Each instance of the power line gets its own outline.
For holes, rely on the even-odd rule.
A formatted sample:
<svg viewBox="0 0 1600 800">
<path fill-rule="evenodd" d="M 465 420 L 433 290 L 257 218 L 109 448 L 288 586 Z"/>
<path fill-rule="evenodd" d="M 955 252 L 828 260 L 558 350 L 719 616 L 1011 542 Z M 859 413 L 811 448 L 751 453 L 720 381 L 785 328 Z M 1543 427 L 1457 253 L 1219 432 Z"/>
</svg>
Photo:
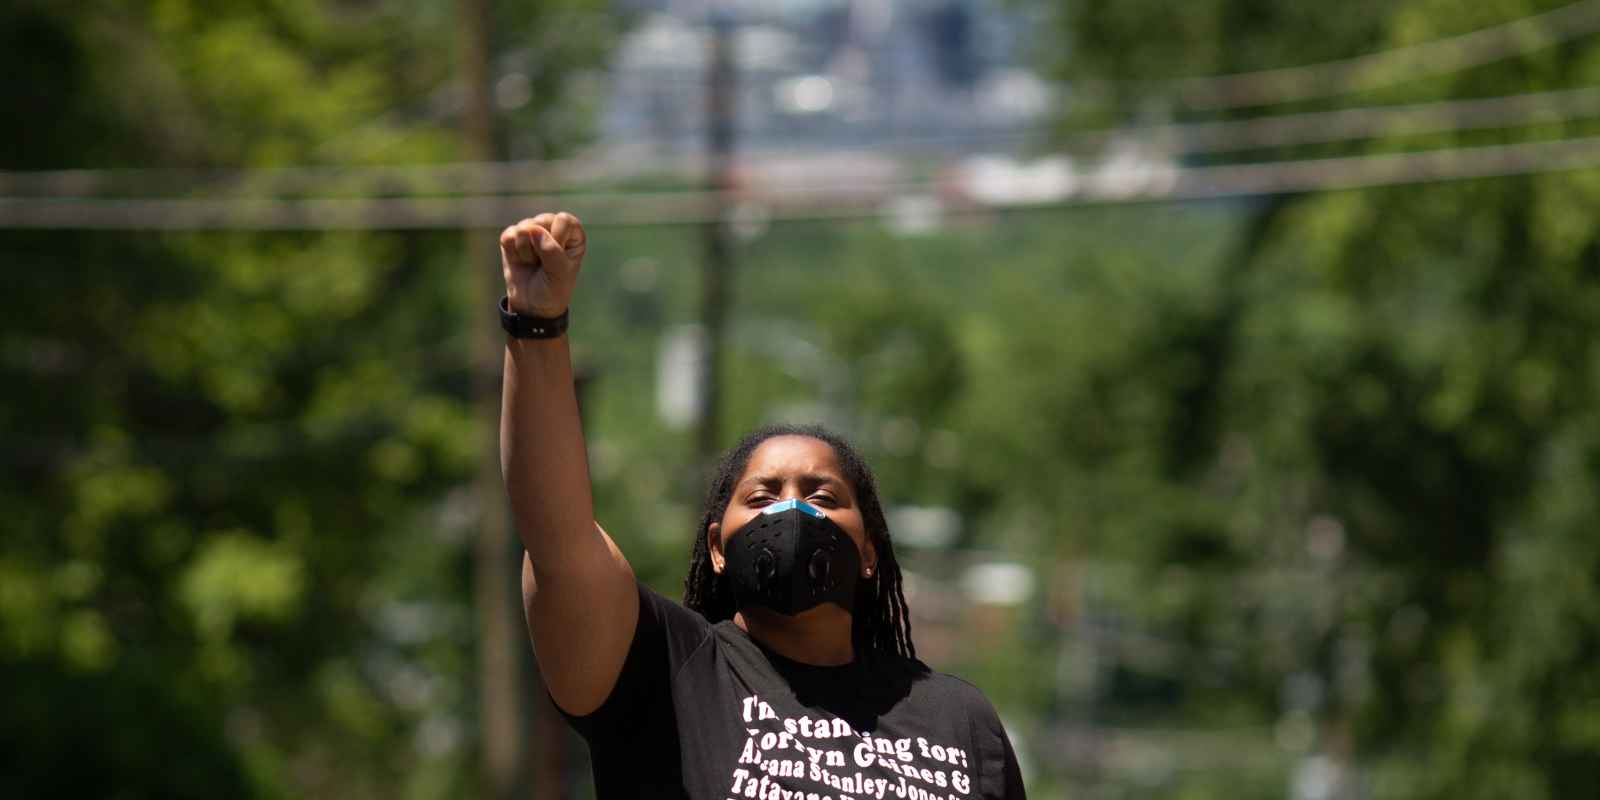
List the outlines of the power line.
<svg viewBox="0 0 1600 800">
<path fill-rule="evenodd" d="M 1566 6 L 1462 34 L 1357 56 L 1317 63 L 1228 74 L 1139 81 L 1113 80 L 1075 82 L 1074 89 L 1089 94 L 1115 94 L 1120 89 L 1136 89 L 1152 97 L 1170 98 L 1189 110 L 1214 110 L 1278 104 L 1379 88 L 1419 77 L 1446 74 L 1534 52 L 1600 32 L 1600 0 L 1583 0 Z M 695 77 L 685 75 L 676 81 L 691 89 L 701 84 Z M 672 80 L 671 76 L 653 75 L 652 81 Z"/>
<path fill-rule="evenodd" d="M 1214 154 L 1264 148 L 1337 142 L 1406 134 L 1449 133 L 1589 119 L 1600 116 L 1600 86 L 1474 99 L 1391 106 L 1376 106 L 1213 122 L 1131 127 L 1069 135 L 1063 142 L 1068 150 L 1103 147 L 1118 138 L 1153 141 L 1175 154 Z"/>
<path fill-rule="evenodd" d="M 36 199 L 0 198 L 0 228 L 151 230 L 373 230 L 476 228 L 495 229 L 535 208 L 567 207 L 593 226 L 704 224 L 715 218 L 719 198 L 711 190 L 682 192 L 441 197 L 435 198 L 194 199 L 105 198 Z M 986 213 L 1004 208 L 1049 208 L 1141 202 L 1198 200 L 1325 191 L 1539 173 L 1600 167 L 1600 137 L 1413 152 L 1253 164 L 1182 168 L 1158 162 L 1110 164 L 1013 201 L 986 202 L 954 197 L 939 201 L 944 214 Z M 874 219 L 895 214 L 892 200 L 908 196 L 937 197 L 949 187 L 935 180 L 848 186 L 843 190 L 776 191 L 762 198 L 733 195 L 732 202 L 770 221 Z"/>
<path fill-rule="evenodd" d="M 1437 182 L 1573 170 L 1600 167 L 1600 137 L 1580 138 L 1416 152 L 1182 169 L 1164 193 L 1155 190 L 1148 199 L 1199 199 L 1296 193 Z"/>
<path fill-rule="evenodd" d="M 1452 73 L 1546 48 L 1600 31 L 1600 0 L 1585 0 L 1560 8 L 1460 35 L 1345 59 L 1314 64 L 1216 76 L 1122 84 L 1140 88 L 1152 94 L 1172 98 L 1182 107 L 1193 110 L 1216 110 L 1281 104 L 1375 89 L 1418 78 Z M 1116 82 L 1084 87 L 1104 92 L 1120 85 Z"/>
<path fill-rule="evenodd" d="M 309 194 L 325 193 L 354 195 L 476 194 L 559 193 L 579 184 L 630 177 L 651 171 L 681 175 L 699 174 L 704 168 L 696 158 L 654 158 L 645 161 L 611 162 L 592 158 L 422 165 L 320 166 L 261 168 L 163 168 L 0 171 L 0 195 L 19 196 L 188 194 L 198 192 L 238 195 Z M 1193 109 L 1218 109 L 1275 104 L 1370 89 L 1410 78 L 1448 73 L 1548 47 L 1600 31 L 1600 0 L 1588 0 L 1454 37 L 1331 62 L 1227 75 L 1143 83 Z M 1597 114 L 1595 88 L 1405 106 L 1363 108 L 1222 122 L 1119 128 L 1070 134 L 1064 144 L 1072 148 L 1092 146 L 1122 136 L 1168 140 L 1181 153 L 1224 152 L 1261 147 L 1344 140 L 1374 135 L 1396 125 L 1426 126 L 1429 119 L 1461 119 L 1457 126 L 1427 127 L 1432 132 L 1591 117 Z M 871 151 L 969 139 L 976 141 L 1024 140 L 1038 135 L 1037 130 L 1010 134 L 945 135 L 903 138 L 850 151 Z"/>
<path fill-rule="evenodd" d="M 576 191 L 579 186 L 646 174 L 693 176 L 704 168 L 701 157 L 672 158 L 579 158 L 551 161 L 474 162 L 395 166 L 323 166 L 256 169 L 156 169 L 0 172 L 0 196 L 47 198 L 125 194 L 142 199 L 154 194 L 214 193 L 225 199 L 255 196 L 324 194 L 339 197 L 526 194 L 555 195 Z M 1149 142 L 1172 154 L 1222 153 L 1264 148 L 1355 140 L 1385 135 L 1445 133 L 1600 118 L 1600 86 L 1574 89 L 1408 105 L 1367 107 L 1217 122 L 1125 127 L 1072 133 L 1057 141 L 1067 152 L 1105 148 L 1119 141 Z M 891 147 L 901 151 L 921 143 L 958 141 L 962 136 L 905 137 L 877 145 L 834 149 L 829 155 L 874 154 Z M 1016 141 L 1036 133 L 1001 137 L 991 134 L 971 141 Z"/>
<path fill-rule="evenodd" d="M 128 194 L 180 194 L 210 192 L 238 195 L 343 193 L 352 195 L 449 194 L 467 186 L 472 193 L 507 193 L 526 190 L 530 186 L 577 180 L 596 181 L 608 179 L 607 166 L 594 160 L 572 159 L 543 161 L 534 160 L 362 166 L 342 165 L 252 168 L 169 168 L 85 169 L 0 172 L 0 194 L 30 196 Z"/>
</svg>

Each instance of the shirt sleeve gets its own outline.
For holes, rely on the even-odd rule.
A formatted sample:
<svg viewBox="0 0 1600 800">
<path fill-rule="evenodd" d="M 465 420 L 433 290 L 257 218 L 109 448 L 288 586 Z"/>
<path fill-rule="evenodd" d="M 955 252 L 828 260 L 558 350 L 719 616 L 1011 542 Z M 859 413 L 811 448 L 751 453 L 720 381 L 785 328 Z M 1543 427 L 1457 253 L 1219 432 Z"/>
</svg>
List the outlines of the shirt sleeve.
<svg viewBox="0 0 1600 800">
<path fill-rule="evenodd" d="M 1001 725 L 998 732 L 1004 749 L 1004 760 L 1001 797 L 1011 800 L 1025 800 L 1026 794 L 1022 779 L 1019 763 L 1012 744 Z"/>
<path fill-rule="evenodd" d="M 610 738 L 619 732 L 648 728 L 648 721 L 670 718 L 672 707 L 670 693 L 671 679 L 691 653 L 708 639 L 712 627 L 703 617 L 656 592 L 641 582 L 639 586 L 639 614 L 631 644 L 616 682 L 607 698 L 591 713 L 577 717 L 561 710 L 562 716 L 587 740 Z"/>
<path fill-rule="evenodd" d="M 975 701 L 977 705 L 974 716 L 978 735 L 982 740 L 979 746 L 982 754 L 983 797 L 1007 800 L 1025 800 L 1026 795 L 1019 763 L 1014 748 L 996 711 L 986 698 L 979 694 Z"/>
</svg>

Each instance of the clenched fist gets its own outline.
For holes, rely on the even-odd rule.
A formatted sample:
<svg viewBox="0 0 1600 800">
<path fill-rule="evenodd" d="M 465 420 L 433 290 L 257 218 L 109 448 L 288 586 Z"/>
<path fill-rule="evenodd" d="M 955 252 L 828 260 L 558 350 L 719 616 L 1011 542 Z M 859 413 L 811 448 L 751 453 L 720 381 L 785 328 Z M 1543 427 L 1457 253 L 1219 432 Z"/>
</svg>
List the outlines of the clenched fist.
<svg viewBox="0 0 1600 800">
<path fill-rule="evenodd" d="M 520 315 L 550 318 L 558 317 L 567 310 L 587 247 L 586 234 L 579 220 L 569 212 L 539 214 L 506 228 L 499 237 L 509 309 Z"/>
</svg>

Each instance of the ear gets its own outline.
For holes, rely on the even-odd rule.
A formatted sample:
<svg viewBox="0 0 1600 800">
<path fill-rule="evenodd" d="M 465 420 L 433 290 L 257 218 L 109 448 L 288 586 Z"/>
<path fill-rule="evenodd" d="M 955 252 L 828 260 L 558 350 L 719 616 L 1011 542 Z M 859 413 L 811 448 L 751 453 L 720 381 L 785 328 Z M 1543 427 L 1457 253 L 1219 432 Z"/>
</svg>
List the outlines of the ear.
<svg viewBox="0 0 1600 800">
<path fill-rule="evenodd" d="M 870 540 L 865 543 L 862 555 L 861 564 L 863 571 L 863 578 L 871 577 L 877 573 L 878 559 L 874 544 Z"/>
<path fill-rule="evenodd" d="M 721 527 L 720 522 L 711 522 L 706 531 L 708 552 L 714 573 L 719 575 L 724 571 L 725 561 L 720 534 Z"/>
</svg>

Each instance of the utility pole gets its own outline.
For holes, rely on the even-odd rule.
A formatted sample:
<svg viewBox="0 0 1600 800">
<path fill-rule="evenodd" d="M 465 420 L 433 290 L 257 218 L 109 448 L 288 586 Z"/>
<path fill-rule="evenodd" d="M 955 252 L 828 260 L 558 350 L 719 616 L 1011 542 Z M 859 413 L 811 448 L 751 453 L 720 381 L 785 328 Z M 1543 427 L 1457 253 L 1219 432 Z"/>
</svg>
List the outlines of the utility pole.
<svg viewBox="0 0 1600 800">
<path fill-rule="evenodd" d="M 707 182 L 713 191 L 713 212 L 705 228 L 701 319 L 705 337 L 705 348 L 698 453 L 703 470 L 709 468 L 719 450 L 718 436 L 721 408 L 720 390 L 728 299 L 731 295 L 733 282 L 732 245 L 727 224 L 727 198 L 734 181 L 732 172 L 736 116 L 736 76 L 734 58 L 734 4 L 725 0 L 716 0 L 710 10 L 711 40 L 707 71 Z"/>
<path fill-rule="evenodd" d="M 519 620 L 520 549 L 514 546 L 499 458 L 498 426 L 504 339 L 491 313 L 473 315 L 478 322 L 474 391 L 478 418 L 486 423 L 476 488 L 481 513 L 474 553 L 474 599 L 477 624 L 482 795 L 493 800 L 508 800 L 528 796 L 524 758 L 529 749 L 523 717 L 521 649 L 527 649 Z M 464 159 L 481 163 L 495 160 L 494 114 L 490 92 L 490 0 L 457 0 L 459 68 L 466 99 L 462 123 Z M 490 231 L 474 229 L 469 223 L 463 233 L 471 304 L 488 310 L 500 280 Z"/>
</svg>

